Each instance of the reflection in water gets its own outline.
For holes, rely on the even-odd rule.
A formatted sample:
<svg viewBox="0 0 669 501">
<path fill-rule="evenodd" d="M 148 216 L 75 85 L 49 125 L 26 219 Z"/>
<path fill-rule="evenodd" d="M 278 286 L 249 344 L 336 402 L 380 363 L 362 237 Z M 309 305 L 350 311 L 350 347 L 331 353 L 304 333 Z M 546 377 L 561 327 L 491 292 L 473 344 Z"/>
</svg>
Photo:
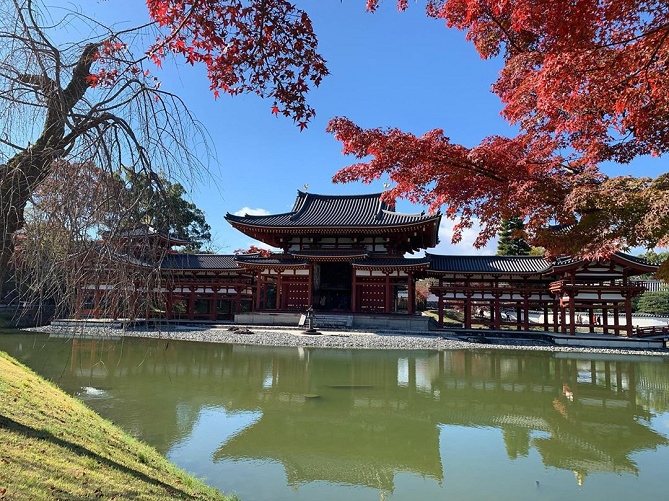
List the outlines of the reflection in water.
<svg viewBox="0 0 669 501">
<path fill-rule="evenodd" d="M 544 466 L 574 472 L 578 486 L 593 472 L 639 475 L 635 453 L 668 445 L 667 438 L 651 425 L 655 414 L 667 412 L 669 401 L 669 368 L 661 358 L 592 358 L 532 352 L 415 351 L 411 352 L 277 348 L 140 340 L 107 341 L 91 340 L 29 342 L 35 336 L 0 336 L 0 346 L 72 393 L 77 393 L 99 412 L 170 456 L 189 470 L 212 476 L 214 465 L 257 462 L 282 465 L 287 485 L 296 488 L 320 481 L 335 485 L 365 486 L 381 490 L 382 496 L 395 490 L 398 475 L 410 474 L 442 486 L 445 472 L 439 434 L 447 426 L 500 430 L 506 456 L 514 463 L 537 452 Z M 197 466 L 206 454 L 207 466 Z"/>
</svg>

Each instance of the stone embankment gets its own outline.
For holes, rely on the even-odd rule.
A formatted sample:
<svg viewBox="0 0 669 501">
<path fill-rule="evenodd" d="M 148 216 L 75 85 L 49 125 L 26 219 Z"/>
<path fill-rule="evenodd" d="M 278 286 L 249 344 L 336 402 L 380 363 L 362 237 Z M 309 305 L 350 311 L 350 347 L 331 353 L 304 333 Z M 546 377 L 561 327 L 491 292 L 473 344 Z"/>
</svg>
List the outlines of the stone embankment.
<svg viewBox="0 0 669 501">
<path fill-rule="evenodd" d="M 485 349 L 510 349 L 588 353 L 630 354 L 655 355 L 669 356 L 669 350 L 636 350 L 556 346 L 544 340 L 491 338 L 474 337 L 459 338 L 442 331 L 436 335 L 426 333 L 416 334 L 397 332 L 324 331 L 317 335 L 307 335 L 298 329 L 257 326 L 179 326 L 167 325 L 160 328 L 136 328 L 120 329 L 90 325 L 88 326 L 49 326 L 30 329 L 35 332 L 43 332 L 61 336 L 102 337 L 118 338 L 123 337 L 134 337 L 203 342 L 271 346 L 308 347 L 350 349 L 432 350 Z"/>
</svg>

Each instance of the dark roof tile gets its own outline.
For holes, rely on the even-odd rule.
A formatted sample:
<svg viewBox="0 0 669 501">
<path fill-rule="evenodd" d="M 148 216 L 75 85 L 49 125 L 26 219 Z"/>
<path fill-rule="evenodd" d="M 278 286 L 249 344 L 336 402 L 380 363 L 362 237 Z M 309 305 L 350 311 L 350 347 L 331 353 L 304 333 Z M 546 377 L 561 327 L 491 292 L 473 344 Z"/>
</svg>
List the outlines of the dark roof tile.
<svg viewBox="0 0 669 501">
<path fill-rule="evenodd" d="M 427 221 L 440 218 L 440 214 L 428 215 L 423 213 L 409 214 L 395 212 L 393 208 L 381 199 L 382 194 L 354 195 L 319 195 L 299 191 L 291 212 L 281 214 L 252 216 L 250 215 L 238 216 L 228 213 L 225 217 L 228 222 L 263 227 L 369 227 L 402 226 L 421 223 Z"/>
<path fill-rule="evenodd" d="M 160 237 L 171 242 L 174 245 L 185 245 L 190 242 L 186 239 L 182 238 L 175 234 L 171 234 L 162 230 L 157 229 L 150 225 L 146 224 L 142 224 L 134 227 L 121 228 L 115 231 L 109 231 L 103 232 L 105 238 L 128 239 L 136 239 L 152 237 Z"/>
<path fill-rule="evenodd" d="M 403 267 L 426 266 L 430 263 L 429 258 L 425 257 L 423 258 L 372 258 L 361 261 L 354 262 L 352 263 L 354 267 Z"/>
<path fill-rule="evenodd" d="M 168 254 L 162 259 L 161 268 L 167 270 L 223 270 L 240 269 L 235 260 L 236 256 L 232 255 L 206 254 Z"/>
<path fill-rule="evenodd" d="M 303 266 L 308 265 L 307 261 L 296 259 L 289 255 L 274 255 L 267 257 L 263 257 L 255 254 L 253 255 L 236 255 L 235 258 L 236 262 L 243 264 L 248 264 L 257 266 L 261 265 L 272 266 L 270 265 L 291 266 Z"/>
<path fill-rule="evenodd" d="M 464 273 L 505 274 L 534 274 L 547 272 L 552 268 L 551 263 L 547 261 L 541 256 L 475 256 L 453 255 L 440 255 L 427 253 L 426 256 L 430 263 L 430 270 L 441 272 Z"/>
</svg>

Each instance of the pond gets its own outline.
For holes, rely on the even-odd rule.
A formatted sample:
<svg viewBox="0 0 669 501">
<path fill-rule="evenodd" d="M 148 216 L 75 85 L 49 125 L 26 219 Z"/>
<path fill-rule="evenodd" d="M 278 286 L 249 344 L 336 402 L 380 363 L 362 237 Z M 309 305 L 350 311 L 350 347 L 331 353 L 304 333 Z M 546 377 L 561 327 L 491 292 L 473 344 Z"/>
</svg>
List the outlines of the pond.
<svg viewBox="0 0 669 501">
<path fill-rule="evenodd" d="M 658 499 L 666 495 L 666 466 L 669 462 L 669 362 L 664 357 L 521 351 L 401 351 L 307 349 L 197 343 L 127 338 L 112 340 L 50 338 L 43 334 L 0 335 L 0 347 L 141 440 L 150 443 L 176 464 L 227 492 L 235 492 L 244 500 L 288 500 L 569 499 Z"/>
</svg>

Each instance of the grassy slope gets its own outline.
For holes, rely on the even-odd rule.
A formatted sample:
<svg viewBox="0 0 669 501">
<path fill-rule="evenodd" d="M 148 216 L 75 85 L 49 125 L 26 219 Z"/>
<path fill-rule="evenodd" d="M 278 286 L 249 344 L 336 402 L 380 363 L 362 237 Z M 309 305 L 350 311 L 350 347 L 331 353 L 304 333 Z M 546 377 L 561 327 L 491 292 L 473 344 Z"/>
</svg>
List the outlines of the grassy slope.
<svg viewBox="0 0 669 501">
<path fill-rule="evenodd" d="M 4 353 L 0 352 L 0 457 L 0 499 L 34 500 L 45 499 L 126 499 L 156 500 L 172 498 L 181 499 L 227 499 L 216 490 L 191 477 L 171 464 L 154 449 L 129 436 L 114 425 Z"/>
</svg>

